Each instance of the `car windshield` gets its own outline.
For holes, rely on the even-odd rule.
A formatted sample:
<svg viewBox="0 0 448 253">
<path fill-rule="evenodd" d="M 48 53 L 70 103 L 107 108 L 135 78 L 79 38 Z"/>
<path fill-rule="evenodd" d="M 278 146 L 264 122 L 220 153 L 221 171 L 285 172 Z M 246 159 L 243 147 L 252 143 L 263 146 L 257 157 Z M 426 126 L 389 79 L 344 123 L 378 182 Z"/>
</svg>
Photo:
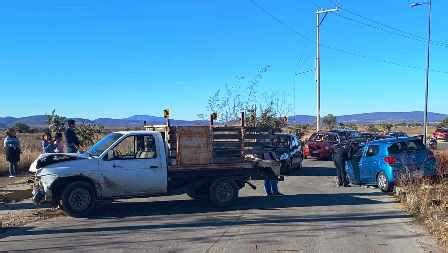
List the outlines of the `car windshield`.
<svg viewBox="0 0 448 253">
<path fill-rule="evenodd" d="M 109 147 L 121 137 L 124 135 L 122 134 L 116 133 L 112 133 L 107 135 L 87 150 L 87 154 L 88 153 L 93 156 L 99 156 Z"/>
</svg>

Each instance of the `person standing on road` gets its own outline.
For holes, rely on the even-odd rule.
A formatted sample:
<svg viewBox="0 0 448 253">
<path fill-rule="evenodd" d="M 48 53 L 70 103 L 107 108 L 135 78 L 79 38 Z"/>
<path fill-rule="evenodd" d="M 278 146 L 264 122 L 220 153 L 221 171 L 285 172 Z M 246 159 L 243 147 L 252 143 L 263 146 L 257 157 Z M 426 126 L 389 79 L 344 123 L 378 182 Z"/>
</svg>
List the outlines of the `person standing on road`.
<svg viewBox="0 0 448 253">
<path fill-rule="evenodd" d="M 283 195 L 283 194 L 279 192 L 278 187 L 278 179 L 265 179 L 264 182 L 266 194 L 269 196 L 274 195 L 274 196 L 276 195 L 278 196 Z"/>
<path fill-rule="evenodd" d="M 16 130 L 12 128 L 6 132 L 6 136 L 4 140 L 4 147 L 6 158 L 6 159 L 9 163 L 9 170 L 10 178 L 15 177 L 17 169 L 17 165 L 20 160 L 20 152 L 21 154 L 20 142 L 18 138 L 16 136 Z"/>
<path fill-rule="evenodd" d="M 276 178 L 266 178 L 264 181 L 265 190 L 267 195 L 267 196 L 276 195 L 278 196 L 283 195 L 283 194 L 279 192 L 278 187 L 278 178 L 274 177 Z M 278 162 L 278 159 L 275 153 L 273 152 L 268 152 L 263 154 L 263 158 L 266 160 L 277 160 Z M 279 145 L 278 140 L 276 137 L 273 141 L 273 146 L 277 146 Z"/>
<path fill-rule="evenodd" d="M 67 153 L 77 153 L 79 149 L 80 142 L 77 135 L 75 131 L 75 120 L 71 120 L 73 119 L 69 120 L 68 121 L 68 127 L 65 132 L 66 148 Z"/>
<path fill-rule="evenodd" d="M 343 187 L 348 187 L 349 185 L 346 178 L 345 164 L 348 159 L 348 150 L 351 146 L 346 142 L 341 142 L 341 143 L 335 146 L 334 157 L 334 162 L 336 167 L 337 173 L 337 185 L 338 187 L 345 186 Z"/>
</svg>

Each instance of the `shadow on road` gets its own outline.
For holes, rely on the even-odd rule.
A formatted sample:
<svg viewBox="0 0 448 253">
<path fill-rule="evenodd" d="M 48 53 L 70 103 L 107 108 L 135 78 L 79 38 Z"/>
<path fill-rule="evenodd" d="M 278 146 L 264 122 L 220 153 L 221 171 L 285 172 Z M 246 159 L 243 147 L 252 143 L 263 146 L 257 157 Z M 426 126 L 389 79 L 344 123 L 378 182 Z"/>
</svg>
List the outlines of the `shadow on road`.
<svg viewBox="0 0 448 253">
<path fill-rule="evenodd" d="M 347 214 L 323 215 L 289 216 L 278 215 L 274 216 L 270 215 L 260 216 L 253 218 L 219 217 L 212 217 L 208 216 L 190 221 L 177 222 L 175 216 L 173 219 L 156 221 L 152 224 L 109 226 L 102 226 L 79 228 L 74 227 L 46 228 L 32 231 L 33 227 L 29 227 L 17 228 L 15 233 L 22 235 L 49 235 L 86 233 L 117 232 L 129 233 L 131 231 L 135 233 L 142 230 L 167 229 L 175 230 L 182 229 L 192 229 L 199 230 L 203 228 L 212 227 L 218 228 L 223 227 L 250 225 L 277 226 L 290 226 L 294 223 L 309 223 L 314 223 L 329 222 L 334 223 L 333 228 L 328 227 L 325 229 L 338 229 L 341 227 L 354 226 L 351 222 L 355 221 L 360 222 L 364 222 L 394 219 L 401 219 L 408 218 L 411 216 L 398 212 L 384 212 L 372 214 L 353 213 Z M 359 224 L 355 226 L 370 226 L 369 224 Z M 0 234 L 0 239 L 9 236 Z M 393 221 L 396 222 L 406 222 L 404 221 Z M 323 228 L 315 228 L 319 230 Z"/>
<path fill-rule="evenodd" d="M 303 168 L 292 171 L 288 176 L 336 176 L 336 169 L 333 167 L 303 167 Z"/>
<path fill-rule="evenodd" d="M 360 194 L 348 193 L 341 193 L 339 194 L 310 194 L 288 195 L 273 197 L 257 196 L 243 197 L 239 198 L 236 204 L 231 207 L 225 209 L 213 207 L 209 203 L 196 200 L 181 200 L 161 201 L 139 202 L 117 202 L 108 204 L 103 206 L 94 214 L 94 218 L 120 218 L 136 216 L 168 215 L 177 214 L 190 214 L 229 211 L 258 209 L 263 210 L 297 207 L 327 206 L 344 205 L 352 205 L 380 204 L 383 202 L 379 201 L 360 197 L 362 195 L 377 195 L 377 193 L 364 193 Z"/>
</svg>

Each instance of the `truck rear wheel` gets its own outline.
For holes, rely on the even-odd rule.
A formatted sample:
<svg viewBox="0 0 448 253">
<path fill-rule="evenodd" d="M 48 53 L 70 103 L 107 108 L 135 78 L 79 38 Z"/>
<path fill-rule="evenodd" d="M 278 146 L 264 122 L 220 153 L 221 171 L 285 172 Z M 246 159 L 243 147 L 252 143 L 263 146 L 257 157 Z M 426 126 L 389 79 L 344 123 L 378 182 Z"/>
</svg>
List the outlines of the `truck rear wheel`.
<svg viewBox="0 0 448 253">
<path fill-rule="evenodd" d="M 69 184 L 63 191 L 61 200 L 64 212 L 68 215 L 74 217 L 85 217 L 89 215 L 95 206 L 95 191 L 92 185 L 86 182 L 82 181 L 76 181 Z"/>
<path fill-rule="evenodd" d="M 209 198 L 211 202 L 215 205 L 219 207 L 225 207 L 230 205 L 234 203 L 238 197 L 239 188 L 235 181 L 230 179 L 227 179 L 223 178 L 225 179 L 220 179 L 216 180 L 211 184 L 210 189 L 210 193 Z"/>
</svg>

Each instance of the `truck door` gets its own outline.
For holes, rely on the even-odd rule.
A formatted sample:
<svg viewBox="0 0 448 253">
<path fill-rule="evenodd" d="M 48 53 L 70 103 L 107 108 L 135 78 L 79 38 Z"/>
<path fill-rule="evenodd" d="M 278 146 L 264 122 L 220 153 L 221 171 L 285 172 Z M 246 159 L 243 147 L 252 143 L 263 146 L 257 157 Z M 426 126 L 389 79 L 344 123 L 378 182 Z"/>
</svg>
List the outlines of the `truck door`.
<svg viewBox="0 0 448 253">
<path fill-rule="evenodd" d="M 161 148 L 156 144 L 156 140 L 152 134 L 146 135 L 132 135 L 128 136 L 111 149 L 108 156 L 100 162 L 100 167 L 103 175 L 104 189 L 106 195 L 115 196 L 136 195 L 143 194 L 164 193 L 166 190 L 166 182 L 167 176 L 166 168 L 163 166 L 162 159 L 164 159 L 164 152 L 161 152 Z"/>
<path fill-rule="evenodd" d="M 360 176 L 361 182 L 366 183 L 375 183 L 376 181 L 376 174 L 379 169 L 379 159 L 378 161 L 379 146 L 377 145 L 369 145 L 366 150 L 365 154 L 361 160 L 360 169 Z"/>
</svg>

